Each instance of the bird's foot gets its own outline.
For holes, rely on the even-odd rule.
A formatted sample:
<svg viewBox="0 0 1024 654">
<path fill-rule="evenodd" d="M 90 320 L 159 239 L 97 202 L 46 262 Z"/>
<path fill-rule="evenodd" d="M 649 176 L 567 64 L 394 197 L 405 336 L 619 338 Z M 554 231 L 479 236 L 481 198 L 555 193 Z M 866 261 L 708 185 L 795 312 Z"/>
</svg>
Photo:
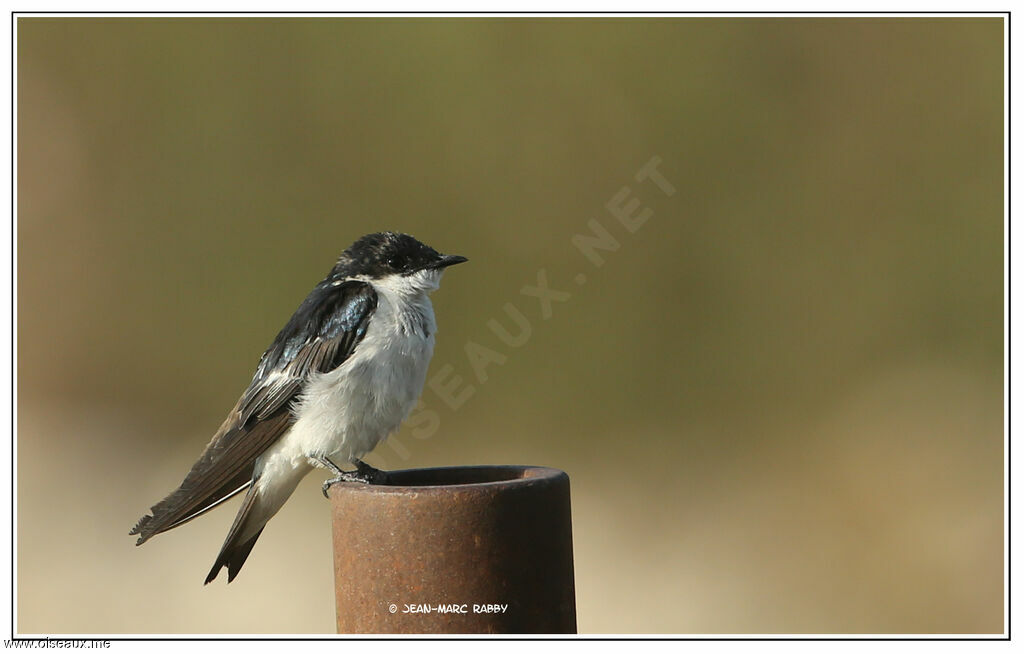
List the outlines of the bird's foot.
<svg viewBox="0 0 1024 654">
<path fill-rule="evenodd" d="M 357 459 L 353 462 L 357 469 L 353 471 L 345 471 L 325 457 L 317 457 L 318 461 L 334 472 L 335 476 L 325 481 L 322 486 L 322 491 L 325 497 L 328 498 L 328 489 L 335 484 L 343 482 L 353 482 L 367 484 L 383 484 L 387 482 L 387 473 L 372 467 Z"/>
<path fill-rule="evenodd" d="M 343 482 L 348 482 L 369 483 L 367 480 L 359 476 L 357 472 L 353 472 L 341 471 L 339 474 L 323 482 L 322 487 L 322 491 L 325 498 L 329 498 L 328 489 L 335 484 Z"/>
</svg>

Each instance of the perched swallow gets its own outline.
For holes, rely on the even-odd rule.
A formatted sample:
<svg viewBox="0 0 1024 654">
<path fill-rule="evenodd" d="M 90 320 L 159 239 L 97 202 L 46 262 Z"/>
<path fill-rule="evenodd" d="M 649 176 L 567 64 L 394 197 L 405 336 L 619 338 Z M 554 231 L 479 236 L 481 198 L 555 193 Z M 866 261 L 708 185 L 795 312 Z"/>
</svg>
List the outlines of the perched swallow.
<svg viewBox="0 0 1024 654">
<path fill-rule="evenodd" d="M 211 582 L 225 566 L 229 582 L 235 578 L 265 526 L 294 491 L 300 480 L 316 466 L 329 469 L 336 475 L 324 483 L 323 490 L 340 481 L 381 482 L 387 475 L 363 463 L 361 458 L 401 425 L 421 393 L 435 341 L 436 321 L 428 294 L 437 289 L 445 268 L 468 260 L 463 256 L 441 254 L 408 235 L 384 231 L 364 236 L 343 252 L 326 278 L 315 286 L 260 359 L 252 381 L 180 486 L 142 517 L 129 534 L 139 534 L 137 544 L 195 518 L 243 490 L 248 491 L 205 583 Z M 343 471 L 338 464 L 354 464 L 356 471 Z"/>
</svg>

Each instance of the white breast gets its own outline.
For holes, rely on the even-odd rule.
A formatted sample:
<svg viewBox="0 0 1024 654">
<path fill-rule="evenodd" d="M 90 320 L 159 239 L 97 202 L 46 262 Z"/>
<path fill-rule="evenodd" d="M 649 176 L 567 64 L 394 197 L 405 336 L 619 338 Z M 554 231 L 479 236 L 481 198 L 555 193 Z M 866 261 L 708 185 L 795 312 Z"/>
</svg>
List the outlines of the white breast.
<svg viewBox="0 0 1024 654">
<path fill-rule="evenodd" d="M 436 326 L 432 306 L 426 293 L 398 293 L 390 286 L 373 283 L 378 295 L 378 303 L 363 340 L 358 344 L 353 355 L 335 370 L 312 379 L 293 408 L 297 420 L 288 433 L 261 457 L 261 469 L 281 467 L 295 469 L 309 465 L 309 456 L 325 456 L 338 465 L 344 466 L 362 457 L 398 428 L 415 405 L 422 390 L 434 345 Z"/>
</svg>

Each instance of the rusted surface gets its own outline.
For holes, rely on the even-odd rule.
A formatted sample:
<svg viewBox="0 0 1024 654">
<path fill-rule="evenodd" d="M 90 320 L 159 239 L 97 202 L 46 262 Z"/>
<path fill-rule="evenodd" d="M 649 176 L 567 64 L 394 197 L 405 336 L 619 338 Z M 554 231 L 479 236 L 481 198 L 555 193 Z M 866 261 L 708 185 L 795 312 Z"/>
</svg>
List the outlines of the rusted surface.
<svg viewBox="0 0 1024 654">
<path fill-rule="evenodd" d="M 329 490 L 332 504 L 337 624 L 338 633 L 576 633 L 569 480 L 564 472 L 550 468 L 517 466 L 479 466 L 390 471 L 388 485 L 336 484 Z"/>
</svg>

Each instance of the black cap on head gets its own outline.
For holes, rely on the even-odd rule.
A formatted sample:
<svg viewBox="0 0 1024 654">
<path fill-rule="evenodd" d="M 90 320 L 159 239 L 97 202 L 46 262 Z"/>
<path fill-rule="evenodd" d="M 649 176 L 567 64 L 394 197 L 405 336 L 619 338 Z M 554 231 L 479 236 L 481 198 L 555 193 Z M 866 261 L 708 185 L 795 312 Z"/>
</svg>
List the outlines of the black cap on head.
<svg viewBox="0 0 1024 654">
<path fill-rule="evenodd" d="M 406 275 L 430 268 L 442 268 L 466 261 L 466 258 L 456 255 L 445 256 L 407 234 L 392 232 L 377 232 L 360 238 L 341 254 L 334 270 L 349 275 L 366 275 L 372 278 L 377 278 L 393 274 L 401 274 Z"/>
</svg>

